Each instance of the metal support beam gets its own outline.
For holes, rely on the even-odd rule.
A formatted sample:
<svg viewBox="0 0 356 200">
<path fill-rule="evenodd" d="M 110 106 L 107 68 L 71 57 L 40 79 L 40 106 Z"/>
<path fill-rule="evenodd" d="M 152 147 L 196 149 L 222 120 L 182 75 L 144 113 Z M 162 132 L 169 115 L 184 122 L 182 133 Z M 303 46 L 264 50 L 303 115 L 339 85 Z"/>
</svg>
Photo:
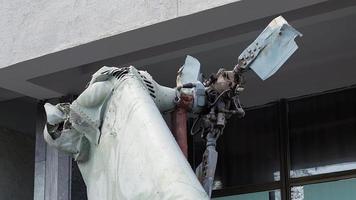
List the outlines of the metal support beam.
<svg viewBox="0 0 356 200">
<path fill-rule="evenodd" d="M 280 133 L 280 145 L 281 167 L 281 174 L 280 174 L 282 187 L 281 188 L 281 192 L 282 200 L 290 200 L 291 198 L 290 176 L 290 160 L 289 139 L 289 127 L 288 120 L 289 122 L 288 113 L 288 101 L 285 99 L 281 99 L 279 102 L 279 111 Z"/>
</svg>

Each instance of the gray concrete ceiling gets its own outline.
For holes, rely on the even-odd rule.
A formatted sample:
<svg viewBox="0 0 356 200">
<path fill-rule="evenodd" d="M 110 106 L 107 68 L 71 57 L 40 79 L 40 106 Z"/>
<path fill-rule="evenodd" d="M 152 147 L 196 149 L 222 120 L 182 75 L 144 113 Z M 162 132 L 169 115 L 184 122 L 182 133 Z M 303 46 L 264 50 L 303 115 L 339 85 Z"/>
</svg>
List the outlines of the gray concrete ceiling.
<svg viewBox="0 0 356 200">
<path fill-rule="evenodd" d="M 3 101 L 9 100 L 10 99 L 14 99 L 20 97 L 24 96 L 23 95 L 6 89 L 0 87 L 0 102 Z"/>
<path fill-rule="evenodd" d="M 356 58 L 356 28 L 355 24 L 356 18 L 356 6 L 341 0 L 339 4 L 335 2 L 282 13 L 284 17 L 305 36 L 296 40 L 299 45 L 298 50 L 276 75 L 263 82 L 251 71 L 246 74 L 247 83 L 245 91 L 241 97 L 245 105 L 249 106 L 262 104 L 282 98 L 289 98 L 348 86 L 356 84 Z M 174 86 L 176 72 L 184 61 L 185 55 L 189 54 L 196 57 L 200 60 L 204 74 L 208 75 L 221 67 L 232 68 L 237 60 L 238 55 L 250 44 L 271 19 L 279 14 L 276 13 L 270 16 L 239 25 L 233 28 L 205 34 L 204 36 L 186 40 L 168 45 L 123 55 L 63 70 L 59 70 L 53 73 L 33 77 L 28 80 L 30 83 L 53 93 L 62 95 L 73 94 L 78 94 L 84 89 L 86 84 L 90 79 L 91 74 L 104 65 L 112 66 L 133 65 L 141 69 L 147 70 L 161 85 Z"/>
<path fill-rule="evenodd" d="M 289 98 L 321 92 L 337 88 L 350 86 L 356 84 L 356 28 L 355 24 L 356 18 L 356 9 L 354 14 L 339 17 L 298 27 L 298 29 L 305 35 L 297 40 L 299 47 L 297 51 L 277 73 L 269 79 L 265 81 L 260 80 L 252 71 L 246 74 L 246 89 L 241 97 L 244 104 L 248 106 L 264 104 L 282 98 Z M 252 40 L 248 40 L 206 51 L 197 52 L 191 54 L 200 60 L 202 64 L 203 70 L 207 75 L 218 70 L 219 67 L 229 68 L 233 67 L 239 54 Z M 175 72 L 183 62 L 184 54 L 180 58 L 164 61 L 159 63 L 151 64 L 145 68 L 160 82 L 172 86 L 174 85 L 175 76 Z"/>
</svg>

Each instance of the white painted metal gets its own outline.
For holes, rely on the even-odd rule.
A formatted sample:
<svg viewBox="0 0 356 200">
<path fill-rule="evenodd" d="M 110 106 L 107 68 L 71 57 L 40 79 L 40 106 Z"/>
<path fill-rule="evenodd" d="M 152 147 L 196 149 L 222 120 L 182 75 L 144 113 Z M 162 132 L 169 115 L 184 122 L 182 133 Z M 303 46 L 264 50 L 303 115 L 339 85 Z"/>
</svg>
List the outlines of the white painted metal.
<svg viewBox="0 0 356 200">
<path fill-rule="evenodd" d="M 63 129 L 57 138 L 53 138 L 47 126 L 45 127 L 44 134 L 47 143 L 63 151 L 73 155 L 77 162 L 87 187 L 88 200 L 119 200 L 126 199 L 130 200 L 141 199 L 159 200 L 164 199 L 209 199 L 179 147 L 162 117 L 159 109 L 150 95 L 141 76 L 135 68 L 131 67 L 127 69 L 127 73 L 118 79 L 116 75 L 108 75 L 104 72 L 117 69 L 104 67 L 94 74 L 89 86 L 70 106 L 70 111 L 62 109 L 46 104 L 47 117 L 51 121 L 59 121 L 63 118 L 60 114 L 54 115 L 58 112 L 69 112 L 64 114 L 72 126 Z"/>
<path fill-rule="evenodd" d="M 149 199 L 153 200 L 172 199 L 209 199 L 201 186 L 187 161 L 183 155 L 170 131 L 153 101 L 146 91 L 140 80 L 135 76 L 129 76 L 117 82 L 111 98 L 109 99 L 103 121 L 101 132 L 101 136 L 99 145 L 91 144 L 90 156 L 88 161 L 83 163 L 78 163 L 87 187 L 89 200 L 103 199 L 108 200 L 128 199 L 132 200 L 137 199 Z"/>
<path fill-rule="evenodd" d="M 288 23 L 281 15 L 273 20 L 268 25 L 251 45 L 239 56 L 239 60 L 243 60 L 243 67 L 249 66 L 262 80 L 265 80 L 274 74 L 286 61 L 298 48 L 298 47 L 294 40 L 298 36 L 303 36 L 298 31 L 288 24 Z"/>
</svg>

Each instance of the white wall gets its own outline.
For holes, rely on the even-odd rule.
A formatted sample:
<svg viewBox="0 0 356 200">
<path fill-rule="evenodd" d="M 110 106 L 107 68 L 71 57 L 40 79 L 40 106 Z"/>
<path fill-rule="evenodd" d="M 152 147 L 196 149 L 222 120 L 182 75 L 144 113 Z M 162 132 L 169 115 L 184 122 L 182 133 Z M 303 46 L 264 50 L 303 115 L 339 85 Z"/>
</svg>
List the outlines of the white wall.
<svg viewBox="0 0 356 200">
<path fill-rule="evenodd" d="M 128 0 L 108 0 L 104 1 L 90 0 L 63 0 L 59 1 L 51 0 L 0 0 L 0 69 L 4 67 L 34 58 L 107 37 L 175 18 L 229 3 L 234 2 L 239 0 Z"/>
</svg>

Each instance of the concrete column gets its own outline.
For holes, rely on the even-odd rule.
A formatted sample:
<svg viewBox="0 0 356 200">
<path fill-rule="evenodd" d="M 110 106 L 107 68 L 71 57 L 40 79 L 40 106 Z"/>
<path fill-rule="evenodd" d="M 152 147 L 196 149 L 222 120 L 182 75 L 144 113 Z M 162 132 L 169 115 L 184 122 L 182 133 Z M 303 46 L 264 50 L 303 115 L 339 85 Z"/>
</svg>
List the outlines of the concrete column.
<svg viewBox="0 0 356 200">
<path fill-rule="evenodd" d="M 36 124 L 36 143 L 35 166 L 35 172 L 34 195 L 34 200 L 70 200 L 71 178 L 71 157 L 65 154 L 57 151 L 58 150 L 47 145 L 43 137 L 43 129 L 45 122 L 45 116 L 42 104 L 38 105 Z"/>
</svg>

